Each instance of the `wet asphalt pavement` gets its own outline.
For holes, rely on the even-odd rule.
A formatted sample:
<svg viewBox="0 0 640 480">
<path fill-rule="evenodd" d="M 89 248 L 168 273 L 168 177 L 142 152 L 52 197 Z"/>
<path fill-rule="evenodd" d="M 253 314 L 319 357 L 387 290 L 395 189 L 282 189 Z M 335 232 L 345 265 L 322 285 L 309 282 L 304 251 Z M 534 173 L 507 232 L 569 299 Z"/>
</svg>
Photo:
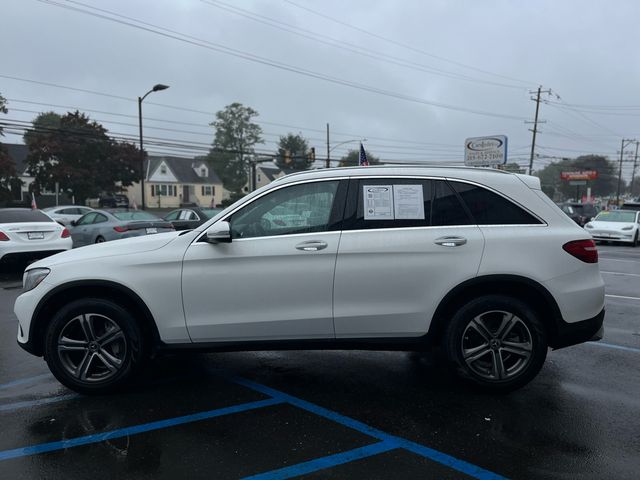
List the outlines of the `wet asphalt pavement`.
<svg viewBox="0 0 640 480">
<path fill-rule="evenodd" d="M 0 479 L 92 479 L 203 478 L 304 478 L 429 479 L 433 478 L 638 479 L 640 472 L 640 249 L 617 246 L 600 246 L 600 266 L 608 289 L 605 340 L 551 352 L 539 376 L 525 388 L 505 396 L 478 393 L 452 381 L 445 372 L 416 355 L 392 352 L 275 352 L 204 354 L 164 358 L 151 363 L 145 381 L 125 393 L 100 397 L 83 397 L 65 389 L 50 375 L 42 359 L 28 355 L 15 344 L 16 320 L 11 309 L 19 292 L 20 274 L 0 275 Z"/>
</svg>

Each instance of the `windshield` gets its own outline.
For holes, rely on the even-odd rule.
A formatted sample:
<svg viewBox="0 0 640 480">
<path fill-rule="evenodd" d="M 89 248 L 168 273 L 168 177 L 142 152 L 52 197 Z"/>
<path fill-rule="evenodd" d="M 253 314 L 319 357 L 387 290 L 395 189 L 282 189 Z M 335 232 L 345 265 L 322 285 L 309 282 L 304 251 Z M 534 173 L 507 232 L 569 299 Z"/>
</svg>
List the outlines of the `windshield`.
<svg viewBox="0 0 640 480">
<path fill-rule="evenodd" d="M 39 222 L 52 222 L 53 220 L 42 212 L 37 210 L 21 209 L 17 210 L 11 209 L 0 209 L 0 223 L 16 223 Z"/>
<path fill-rule="evenodd" d="M 122 220 L 160 220 L 159 218 L 149 213 L 142 211 L 127 211 L 125 212 L 114 212 L 112 213 L 117 219 Z"/>
<path fill-rule="evenodd" d="M 635 222 L 636 212 L 616 211 L 608 211 L 606 212 L 600 212 L 595 219 L 596 221 L 613 222 L 622 222 L 631 223 Z"/>
</svg>

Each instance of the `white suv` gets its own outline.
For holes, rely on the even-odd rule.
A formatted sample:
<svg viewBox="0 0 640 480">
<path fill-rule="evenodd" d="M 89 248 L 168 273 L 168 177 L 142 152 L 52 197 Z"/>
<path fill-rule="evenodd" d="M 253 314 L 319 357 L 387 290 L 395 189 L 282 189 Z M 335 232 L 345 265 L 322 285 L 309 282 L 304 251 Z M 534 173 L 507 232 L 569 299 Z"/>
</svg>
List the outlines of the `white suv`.
<svg viewBox="0 0 640 480">
<path fill-rule="evenodd" d="M 423 167 L 372 167 L 319 170 L 285 176 L 249 195 L 194 230 L 162 234 L 106 243 L 55 255 L 30 266 L 24 274 L 24 292 L 15 302 L 19 344 L 32 354 L 43 356 L 59 381 L 78 392 L 100 393 L 120 387 L 132 378 L 144 358 L 166 351 L 200 348 L 208 351 L 307 349 L 441 350 L 460 377 L 491 390 L 507 391 L 523 386 L 539 372 L 548 350 L 601 338 L 604 313 L 604 285 L 599 271 L 594 241 L 542 193 L 538 178 L 484 169 Z M 267 219 L 290 210 L 305 221 L 282 226 Z"/>
</svg>

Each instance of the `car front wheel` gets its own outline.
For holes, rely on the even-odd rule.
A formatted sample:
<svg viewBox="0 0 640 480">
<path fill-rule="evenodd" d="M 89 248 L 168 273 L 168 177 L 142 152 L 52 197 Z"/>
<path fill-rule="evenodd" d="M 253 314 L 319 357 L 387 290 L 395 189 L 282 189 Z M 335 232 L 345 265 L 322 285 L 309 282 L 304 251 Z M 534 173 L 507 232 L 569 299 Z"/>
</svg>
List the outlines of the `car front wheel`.
<svg viewBox="0 0 640 480">
<path fill-rule="evenodd" d="M 492 391 L 507 392 L 522 387 L 534 378 L 540 370 L 546 358 L 547 350 L 547 339 L 544 327 L 535 311 L 526 304 L 514 298 L 500 295 L 489 295 L 477 298 L 469 302 L 457 311 L 445 331 L 444 346 L 447 359 L 461 378 L 485 389 Z"/>
<path fill-rule="evenodd" d="M 141 332 L 135 320 L 130 313 L 117 304 L 105 300 L 88 298 L 74 301 L 57 312 L 48 327 L 45 339 L 45 359 L 52 373 L 64 385 L 81 393 L 96 394 L 107 393 L 118 389 L 132 379 L 143 359 L 143 345 Z"/>
</svg>

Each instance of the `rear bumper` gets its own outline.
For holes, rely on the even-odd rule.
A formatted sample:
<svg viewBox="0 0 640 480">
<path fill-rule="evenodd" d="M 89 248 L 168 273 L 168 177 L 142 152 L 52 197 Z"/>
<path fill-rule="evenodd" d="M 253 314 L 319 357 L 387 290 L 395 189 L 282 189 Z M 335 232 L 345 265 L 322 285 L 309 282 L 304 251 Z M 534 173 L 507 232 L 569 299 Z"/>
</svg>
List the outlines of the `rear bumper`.
<svg viewBox="0 0 640 480">
<path fill-rule="evenodd" d="M 602 339 L 604 331 L 603 323 L 606 310 L 602 309 L 595 317 L 581 321 L 569 323 L 562 321 L 558 322 L 556 333 L 552 348 L 557 349 L 566 347 L 589 341 L 597 341 Z"/>
</svg>

